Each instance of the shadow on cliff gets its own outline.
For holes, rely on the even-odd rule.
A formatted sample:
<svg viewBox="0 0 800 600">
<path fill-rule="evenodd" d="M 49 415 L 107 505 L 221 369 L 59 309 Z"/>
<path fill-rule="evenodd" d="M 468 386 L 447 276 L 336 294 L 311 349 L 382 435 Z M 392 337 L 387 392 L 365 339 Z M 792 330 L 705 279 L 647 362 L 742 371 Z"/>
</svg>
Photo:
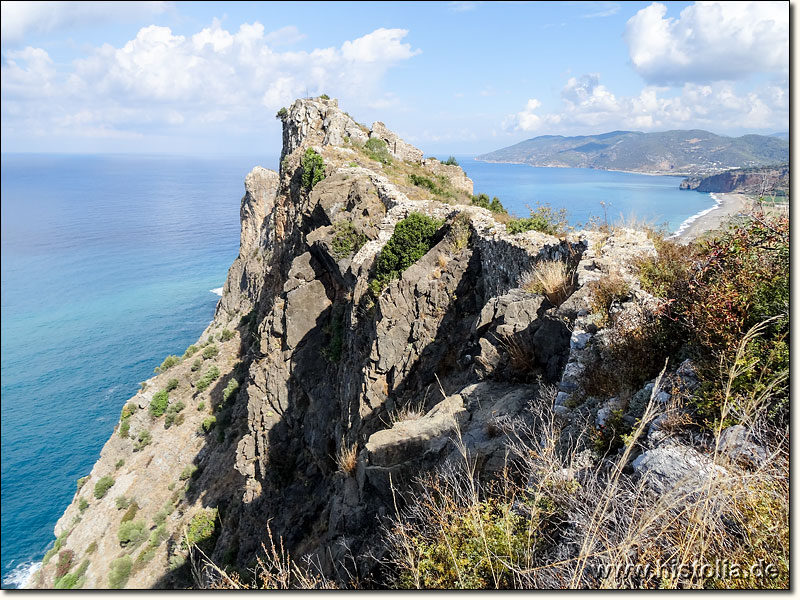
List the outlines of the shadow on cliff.
<svg viewBox="0 0 800 600">
<path fill-rule="evenodd" d="M 375 488 L 369 481 L 362 481 L 360 488 L 337 466 L 336 453 L 342 446 L 356 444 L 361 450 L 372 433 L 389 427 L 391 411 L 423 398 L 425 412 L 447 396 L 478 380 L 473 368 L 462 361 L 464 355 L 475 354 L 476 344 L 470 329 L 487 298 L 497 290 L 487 290 L 479 250 L 470 244 L 465 266 L 431 340 L 420 342 L 419 358 L 402 373 L 395 365 L 386 372 L 386 389 L 381 402 L 362 411 L 367 391 L 366 375 L 376 371 L 370 354 L 378 338 L 378 324 L 386 317 L 376 304 L 373 315 L 361 315 L 354 330 L 346 326 L 341 357 L 337 362 L 323 353 L 336 334 L 332 322 L 354 308 L 347 288 L 323 268 L 314 269 L 332 304 L 318 317 L 286 363 L 272 365 L 286 369 L 285 398 L 269 398 L 270 389 L 259 390 L 266 396 L 259 400 L 279 409 L 273 424 L 251 423 L 259 409 L 248 406 L 247 394 L 240 394 L 218 413 L 215 428 L 204 434 L 206 442 L 193 461 L 201 471 L 186 490 L 186 501 L 219 510 L 218 536 L 210 556 L 218 566 L 237 566 L 245 577 L 268 538 L 267 526 L 295 560 L 313 552 L 316 565 L 330 576 L 338 577 L 336 564 L 346 553 L 365 584 L 372 585 L 380 580 L 374 561 L 355 561 L 378 540 L 380 521 L 390 510 L 391 490 Z M 246 478 L 236 470 L 238 444 L 253 427 L 264 439 L 266 454 L 263 467 L 255 466 L 258 491 L 245 503 Z M 262 296 L 258 319 L 243 319 L 238 328 L 244 350 L 252 347 L 256 321 L 266 318 L 272 302 Z M 164 576 L 155 587 L 175 587 L 192 583 L 188 564 Z M 222 403 L 224 388 L 236 374 L 232 373 L 217 381 L 210 395 L 215 406 Z M 262 367 L 267 357 L 247 353 L 239 375 Z M 411 479 L 395 481 L 399 488 L 411 485 Z M 426 256 L 428 260 L 442 249 L 438 244 Z M 344 519 L 343 497 L 349 494 L 349 502 Z M 170 542 L 180 545 L 180 534 Z"/>
</svg>

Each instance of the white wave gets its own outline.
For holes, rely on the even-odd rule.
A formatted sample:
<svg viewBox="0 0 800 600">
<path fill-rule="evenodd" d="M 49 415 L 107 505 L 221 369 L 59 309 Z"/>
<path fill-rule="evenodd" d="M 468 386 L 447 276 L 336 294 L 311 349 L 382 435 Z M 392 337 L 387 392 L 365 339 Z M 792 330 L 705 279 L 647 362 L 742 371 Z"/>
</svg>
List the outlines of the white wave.
<svg viewBox="0 0 800 600">
<path fill-rule="evenodd" d="M 8 573 L 2 581 L 4 587 L 22 588 L 28 583 L 33 575 L 41 568 L 42 564 L 41 562 L 36 562 L 30 561 L 21 564 Z"/>
<path fill-rule="evenodd" d="M 715 193 L 710 193 L 710 197 L 715 201 L 715 205 L 701 211 L 685 220 L 680 226 L 677 231 L 667 238 L 668 239 L 675 238 L 681 235 L 693 222 L 702 217 L 719 208 L 722 203 Z"/>
<path fill-rule="evenodd" d="M 215 288 L 210 290 L 210 292 L 215 294 L 221 297 L 223 294 L 223 287 L 218 287 L 220 288 Z"/>
</svg>

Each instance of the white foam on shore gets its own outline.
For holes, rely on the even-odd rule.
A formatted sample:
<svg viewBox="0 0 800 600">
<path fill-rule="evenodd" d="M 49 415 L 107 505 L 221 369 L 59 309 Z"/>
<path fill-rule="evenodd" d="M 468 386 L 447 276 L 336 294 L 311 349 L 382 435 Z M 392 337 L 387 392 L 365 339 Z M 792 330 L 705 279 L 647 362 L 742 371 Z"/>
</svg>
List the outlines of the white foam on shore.
<svg viewBox="0 0 800 600">
<path fill-rule="evenodd" d="M 223 287 L 218 287 L 220 288 L 215 288 L 210 290 L 210 292 L 215 294 L 221 297 L 223 294 Z"/>
<path fill-rule="evenodd" d="M 8 573 L 2 581 L 4 587 L 20 589 L 25 586 L 36 572 L 41 568 L 42 564 L 41 562 L 36 562 L 30 561 L 21 564 Z"/>
<path fill-rule="evenodd" d="M 684 233 L 696 220 L 719 208 L 722 204 L 722 202 L 718 196 L 714 193 L 710 193 L 710 197 L 715 201 L 715 205 L 701 211 L 685 220 L 681 225 L 676 232 L 666 239 L 670 239 L 678 237 Z"/>
</svg>

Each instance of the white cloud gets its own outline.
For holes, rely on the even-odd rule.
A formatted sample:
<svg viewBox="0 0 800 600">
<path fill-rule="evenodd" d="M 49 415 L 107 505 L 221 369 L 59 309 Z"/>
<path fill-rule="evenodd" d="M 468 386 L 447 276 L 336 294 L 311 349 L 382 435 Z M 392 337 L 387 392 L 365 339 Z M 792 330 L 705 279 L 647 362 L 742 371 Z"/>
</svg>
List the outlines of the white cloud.
<svg viewBox="0 0 800 600">
<path fill-rule="evenodd" d="M 382 105 L 396 100 L 379 92 L 381 78 L 390 67 L 422 52 L 403 41 L 408 32 L 401 29 L 378 29 L 359 38 L 343 42 L 340 47 L 319 48 L 311 51 L 275 51 L 268 39 L 287 39 L 287 28 L 266 35 L 260 23 L 244 24 L 236 31 L 226 31 L 217 19 L 210 26 L 190 36 L 175 35 L 169 28 L 153 25 L 142 28 L 134 38 L 119 48 L 107 44 L 93 49 L 90 54 L 67 65 L 57 65 L 43 48 L 4 51 L 2 67 L 2 120 L 4 132 L 35 132 L 78 135 L 110 131 L 143 132 L 173 127 L 199 127 L 215 123 L 250 131 L 272 121 L 276 109 L 307 93 L 336 95 L 350 106 L 369 106 L 368 100 Z"/>
<path fill-rule="evenodd" d="M 64 28 L 92 24 L 123 21 L 146 17 L 166 11 L 173 3 L 158 1 L 117 1 L 109 2 L 101 1 L 67 2 L 47 1 L 35 2 L 4 0 L 0 6 L 0 31 L 3 45 L 15 45 L 23 42 L 26 35 L 30 33 L 48 33 Z"/>
<path fill-rule="evenodd" d="M 666 17 L 667 7 L 660 3 L 654 3 L 639 11 L 628 21 L 624 36 L 628 45 L 632 65 L 649 83 L 681 85 L 686 82 L 707 83 L 718 81 L 744 79 L 755 73 L 771 73 L 787 77 L 789 64 L 789 3 L 760 0 L 756 2 L 698 2 L 684 9 L 678 19 Z"/>
<path fill-rule="evenodd" d="M 636 96 L 617 96 L 601 84 L 598 75 L 590 74 L 568 80 L 562 91 L 562 104 L 557 112 L 541 112 L 542 104 L 538 99 L 530 99 L 522 111 L 508 116 L 504 122 L 504 129 L 529 132 L 587 134 L 619 129 L 629 129 L 649 131 L 698 128 L 714 131 L 781 130 L 788 128 L 788 89 L 777 85 L 768 85 L 752 91 L 739 91 L 732 82 L 721 82 L 705 85 L 688 83 L 678 90 L 656 86 L 646 86 Z"/>
<path fill-rule="evenodd" d="M 619 12 L 621 7 L 619 3 L 615 2 L 597 2 L 595 3 L 591 3 L 596 5 L 596 10 L 594 12 L 582 15 L 582 18 L 601 18 L 611 16 Z"/>
<path fill-rule="evenodd" d="M 293 44 L 303 40 L 307 37 L 304 33 L 303 35 L 296 26 L 286 26 L 270 33 L 265 38 L 266 42 L 272 46 L 284 46 Z"/>
</svg>

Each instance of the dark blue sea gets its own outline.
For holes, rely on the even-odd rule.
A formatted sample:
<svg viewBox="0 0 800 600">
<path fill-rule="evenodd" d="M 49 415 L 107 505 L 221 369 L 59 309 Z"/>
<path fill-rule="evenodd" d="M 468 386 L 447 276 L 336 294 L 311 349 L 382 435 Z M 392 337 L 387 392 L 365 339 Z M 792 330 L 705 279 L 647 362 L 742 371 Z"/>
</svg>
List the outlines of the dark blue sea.
<svg viewBox="0 0 800 600">
<path fill-rule="evenodd" d="M 1 415 L 2 588 L 17 587 L 30 573 L 52 542 L 54 525 L 74 495 L 76 480 L 89 472 L 118 419 L 122 406 L 167 354 L 180 354 L 196 339 L 212 318 L 218 296 L 211 291 L 223 285 L 227 270 L 238 251 L 239 205 L 245 176 L 255 164 L 277 169 L 278 156 L 199 158 L 111 155 L 2 155 L 2 376 Z M 586 222 L 591 215 L 604 216 L 600 202 L 605 202 L 610 221 L 622 214 L 676 228 L 687 218 L 715 204 L 708 195 L 677 190 L 680 179 L 577 169 L 542 169 L 519 165 L 491 164 L 458 157 L 478 191 L 498 196 L 511 212 L 523 216 L 537 201 L 568 209 L 571 223 Z"/>
</svg>

